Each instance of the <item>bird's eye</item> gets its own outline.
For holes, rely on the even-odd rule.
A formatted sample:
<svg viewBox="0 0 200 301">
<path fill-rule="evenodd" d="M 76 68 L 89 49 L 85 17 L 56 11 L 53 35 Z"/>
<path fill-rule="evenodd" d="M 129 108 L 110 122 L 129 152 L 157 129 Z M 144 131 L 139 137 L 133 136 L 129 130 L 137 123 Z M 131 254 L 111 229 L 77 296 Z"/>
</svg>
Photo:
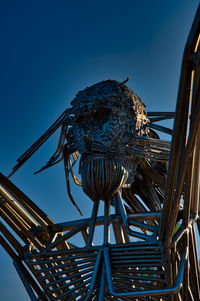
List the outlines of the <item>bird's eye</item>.
<svg viewBox="0 0 200 301">
<path fill-rule="evenodd" d="M 92 117 L 94 121 L 102 123 L 105 123 L 109 118 L 112 110 L 109 108 L 100 108 L 96 109 L 92 114 Z"/>
</svg>

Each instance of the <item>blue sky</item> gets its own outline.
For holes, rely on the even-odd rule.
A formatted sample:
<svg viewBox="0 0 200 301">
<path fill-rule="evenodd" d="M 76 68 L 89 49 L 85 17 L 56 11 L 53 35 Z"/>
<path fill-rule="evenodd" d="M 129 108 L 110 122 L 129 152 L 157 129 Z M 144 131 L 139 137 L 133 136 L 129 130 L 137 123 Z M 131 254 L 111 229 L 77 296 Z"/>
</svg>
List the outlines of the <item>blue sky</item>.
<svg viewBox="0 0 200 301">
<path fill-rule="evenodd" d="M 70 102 L 78 91 L 99 81 L 107 79 L 115 79 L 123 82 L 129 75 L 130 80 L 127 84 L 135 93 L 139 95 L 147 106 L 147 111 L 174 111 L 176 102 L 181 62 L 184 47 L 199 1 L 195 0 L 173 0 L 163 1 L 153 0 L 93 1 L 39 0 L 14 1 L 0 1 L 0 72 L 1 130 L 0 134 L 1 144 L 1 153 L 0 160 L 1 172 L 8 176 L 17 158 L 51 125 L 64 110 L 70 106 Z M 78 214 L 68 199 L 62 163 L 34 177 L 33 172 L 42 166 L 56 149 L 58 138 L 56 133 L 12 178 L 13 182 L 33 200 L 56 222 L 60 222 L 79 218 Z M 10 260 L 1 247 L 0 252 L 0 293 L 2 301 L 19 300 L 24 301 L 29 299 L 13 267 Z M 90 216 L 91 204 L 77 188 L 73 186 L 73 193 L 85 216 Z"/>
</svg>

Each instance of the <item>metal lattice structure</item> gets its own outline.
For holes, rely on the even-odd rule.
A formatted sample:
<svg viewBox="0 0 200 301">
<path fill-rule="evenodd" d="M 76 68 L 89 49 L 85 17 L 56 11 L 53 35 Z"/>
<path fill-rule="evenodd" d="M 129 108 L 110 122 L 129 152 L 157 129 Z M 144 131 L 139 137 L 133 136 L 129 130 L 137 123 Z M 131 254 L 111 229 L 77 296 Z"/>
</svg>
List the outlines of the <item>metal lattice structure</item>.
<svg viewBox="0 0 200 301">
<path fill-rule="evenodd" d="M 110 80 L 99 83 L 78 93 L 72 103 L 72 108 L 65 111 L 40 139 L 18 159 L 18 164 L 13 168 L 13 173 L 42 145 L 55 130 L 61 126 L 61 134 L 57 150 L 42 170 L 64 160 L 69 197 L 80 212 L 70 190 L 69 179 L 70 173 L 76 184 L 82 185 L 84 192 L 92 199 L 93 207 L 91 218 L 56 224 L 32 201 L 4 175 L 0 173 L 0 214 L 4 221 L 0 226 L 1 232 L 0 243 L 12 259 L 15 267 L 29 295 L 31 300 L 166 300 L 174 301 L 200 300 L 199 264 L 196 237 L 196 233 L 200 231 L 199 208 L 200 176 L 200 70 L 200 9 L 199 7 L 187 41 L 183 58 L 176 113 L 164 112 L 156 112 L 146 113 L 144 104 L 125 84 Z M 76 163 L 79 153 L 81 158 L 79 163 L 82 183 L 74 174 L 71 156 Z M 157 124 L 160 120 L 175 118 L 174 129 L 169 129 Z M 162 131 L 172 136 L 171 142 L 160 140 L 157 131 Z M 82 238 L 81 246 L 73 245 L 69 239 L 78 235 Z M 98 216 L 99 202 L 104 203 L 104 216 Z M 97 244 L 95 237 L 101 232 L 102 238 Z M 108 134 L 108 128 L 113 130 Z"/>
</svg>

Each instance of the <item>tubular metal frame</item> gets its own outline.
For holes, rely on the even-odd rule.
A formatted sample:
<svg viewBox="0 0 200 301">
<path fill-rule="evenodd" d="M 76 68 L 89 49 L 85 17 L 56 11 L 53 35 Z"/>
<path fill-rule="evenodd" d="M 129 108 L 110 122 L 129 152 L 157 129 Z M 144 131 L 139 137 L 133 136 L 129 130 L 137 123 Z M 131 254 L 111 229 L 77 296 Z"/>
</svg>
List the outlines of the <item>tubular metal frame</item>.
<svg viewBox="0 0 200 301">
<path fill-rule="evenodd" d="M 92 218 L 56 224 L 34 203 L 4 175 L 0 173 L 0 214 L 5 223 L 0 222 L 0 243 L 11 258 L 31 300 L 142 300 L 168 300 L 173 301 L 200 300 L 199 262 L 196 238 L 196 230 L 200 232 L 199 207 L 200 177 L 200 47 L 200 7 L 199 7 L 186 44 L 183 58 L 175 120 L 172 138 L 167 178 L 165 185 L 163 210 L 147 211 L 144 206 L 138 203 L 140 210 L 132 214 L 123 204 L 123 194 L 119 191 L 111 199 L 104 202 L 104 216 L 98 216 L 99 200 L 93 203 Z M 174 113 L 151 112 L 149 116 L 153 124 L 160 120 L 174 117 Z M 98 227 L 103 229 L 103 241 L 101 245 L 95 246 L 95 231 Z M 82 238 L 82 247 L 77 247 L 70 242 L 70 238 L 80 234 Z M 110 214 L 110 202 L 115 209 L 115 214 Z M 151 126 L 155 129 L 165 130 L 156 125 Z M 110 238 L 111 228 L 114 236 Z"/>
</svg>

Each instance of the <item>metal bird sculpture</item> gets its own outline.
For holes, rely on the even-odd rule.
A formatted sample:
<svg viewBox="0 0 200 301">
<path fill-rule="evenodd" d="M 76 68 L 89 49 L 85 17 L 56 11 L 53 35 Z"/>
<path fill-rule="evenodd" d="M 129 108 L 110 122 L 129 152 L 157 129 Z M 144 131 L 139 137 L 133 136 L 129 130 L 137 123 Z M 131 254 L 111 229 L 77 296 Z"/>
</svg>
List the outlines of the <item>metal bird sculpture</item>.
<svg viewBox="0 0 200 301">
<path fill-rule="evenodd" d="M 10 176 L 20 168 L 57 129 L 61 128 L 60 137 L 57 149 L 40 172 L 64 160 L 68 193 L 74 205 L 81 212 L 71 193 L 69 178 L 70 174 L 77 185 L 82 185 L 83 190 L 92 201 L 92 217 L 56 224 L 33 202 L 5 176 L 0 173 L 0 213 L 5 223 L 0 223 L 0 243 L 13 260 L 14 265 L 29 295 L 31 300 L 71 300 L 75 301 L 98 300 L 164 300 L 175 301 L 200 300 L 199 264 L 196 238 L 200 229 L 199 208 L 200 174 L 200 93 L 199 88 L 200 66 L 200 7 L 199 7 L 186 44 L 183 59 L 176 113 L 164 112 L 146 112 L 144 103 L 125 84 L 114 80 L 106 80 L 80 91 L 71 103 L 71 108 L 67 109 L 45 133 L 20 157 Z M 175 118 L 173 131 L 156 123 L 168 118 Z M 162 131 L 173 136 L 169 142 L 160 139 L 157 131 Z M 80 181 L 74 173 L 73 166 L 79 162 Z M 100 202 L 104 203 L 104 213 L 101 217 L 98 212 Z M 102 240 L 95 238 L 97 228 L 102 231 Z M 76 246 L 71 242 L 71 238 L 80 235 Z M 109 235 L 112 228 L 112 237 Z"/>
</svg>

